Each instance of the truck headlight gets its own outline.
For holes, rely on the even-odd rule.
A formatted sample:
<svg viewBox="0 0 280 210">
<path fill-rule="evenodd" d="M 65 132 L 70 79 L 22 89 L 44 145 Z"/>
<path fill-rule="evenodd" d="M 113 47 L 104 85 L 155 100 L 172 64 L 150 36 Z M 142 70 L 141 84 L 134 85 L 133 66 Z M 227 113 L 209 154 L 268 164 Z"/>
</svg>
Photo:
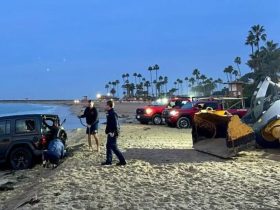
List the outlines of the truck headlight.
<svg viewBox="0 0 280 210">
<path fill-rule="evenodd" d="M 153 111 L 151 108 L 148 108 L 144 111 L 146 111 L 146 114 L 150 115 Z"/>
<path fill-rule="evenodd" d="M 174 110 L 173 109 L 170 113 L 171 116 L 176 116 L 180 113 L 178 111 Z"/>
</svg>

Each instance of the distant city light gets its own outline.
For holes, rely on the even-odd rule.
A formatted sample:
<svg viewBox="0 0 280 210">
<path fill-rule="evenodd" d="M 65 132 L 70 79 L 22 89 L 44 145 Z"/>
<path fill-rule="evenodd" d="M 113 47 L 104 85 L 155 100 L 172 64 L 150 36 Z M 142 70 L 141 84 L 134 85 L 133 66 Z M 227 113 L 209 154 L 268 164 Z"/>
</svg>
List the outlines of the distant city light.
<svg viewBox="0 0 280 210">
<path fill-rule="evenodd" d="M 96 96 L 97 99 L 100 99 L 101 98 L 101 94 L 98 93 Z"/>
</svg>

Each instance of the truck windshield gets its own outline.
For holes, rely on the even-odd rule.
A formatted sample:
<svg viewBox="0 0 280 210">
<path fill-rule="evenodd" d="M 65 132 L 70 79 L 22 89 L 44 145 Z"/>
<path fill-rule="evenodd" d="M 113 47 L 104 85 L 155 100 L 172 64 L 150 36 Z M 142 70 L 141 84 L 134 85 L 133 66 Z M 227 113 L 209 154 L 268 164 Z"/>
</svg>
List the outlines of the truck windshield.
<svg viewBox="0 0 280 210">
<path fill-rule="evenodd" d="M 193 105 L 191 102 L 187 102 L 189 103 L 183 104 L 184 105 L 180 108 L 185 109 L 190 109 L 194 106 Z"/>
<path fill-rule="evenodd" d="M 154 106 L 163 106 L 167 104 L 167 103 L 160 100 L 155 101 L 151 102 L 151 105 Z"/>
<path fill-rule="evenodd" d="M 178 107 L 182 108 L 181 107 L 187 104 L 191 104 L 191 106 L 192 106 L 191 102 L 186 100 L 179 100 L 175 101 L 171 101 L 168 103 L 168 107 L 171 108 Z"/>
</svg>

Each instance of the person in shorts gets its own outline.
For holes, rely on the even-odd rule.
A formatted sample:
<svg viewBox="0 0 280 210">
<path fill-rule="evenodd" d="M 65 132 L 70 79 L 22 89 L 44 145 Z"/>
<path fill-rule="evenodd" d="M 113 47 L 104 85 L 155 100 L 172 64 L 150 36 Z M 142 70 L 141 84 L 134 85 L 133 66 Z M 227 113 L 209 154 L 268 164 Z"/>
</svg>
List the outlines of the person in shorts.
<svg viewBox="0 0 280 210">
<path fill-rule="evenodd" d="M 89 149 L 94 150 L 92 144 L 92 136 L 95 140 L 97 149 L 97 152 L 99 152 L 99 139 L 97 133 L 98 135 L 98 127 L 99 121 L 98 112 L 95 106 L 93 101 L 89 100 L 88 103 L 88 105 L 84 111 L 84 114 L 77 117 L 82 118 L 86 118 L 87 127 L 86 132 L 87 135 L 88 133 L 88 143 Z"/>
</svg>

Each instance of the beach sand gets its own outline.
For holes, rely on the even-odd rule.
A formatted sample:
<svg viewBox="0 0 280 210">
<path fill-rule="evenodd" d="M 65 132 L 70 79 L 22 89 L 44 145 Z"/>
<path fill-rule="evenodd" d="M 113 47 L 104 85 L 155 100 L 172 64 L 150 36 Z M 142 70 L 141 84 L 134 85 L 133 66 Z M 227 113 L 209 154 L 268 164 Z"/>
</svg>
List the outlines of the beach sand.
<svg viewBox="0 0 280 210">
<path fill-rule="evenodd" d="M 280 209 L 279 187 L 280 183 L 280 155 L 278 150 L 257 150 L 242 152 L 237 158 L 230 160 L 224 160 L 192 150 L 191 129 L 181 130 L 164 126 L 142 125 L 134 123 L 122 123 L 121 128 L 121 134 L 118 140 L 119 147 L 129 163 L 125 166 L 101 166 L 100 163 L 105 160 L 105 148 L 106 138 L 103 124 L 100 129 L 101 150 L 100 154 L 88 151 L 84 129 L 73 130 L 69 135 L 69 145 L 70 151 L 69 155 L 59 167 L 53 170 L 42 168 L 39 164 L 29 170 L 13 172 L 0 171 L 1 182 L 10 181 L 15 190 L 0 192 L 0 209 L 7 209 L 17 207 L 32 198 L 39 201 L 32 204 L 26 204 L 18 209 Z M 130 110 L 126 107 L 125 112 L 120 114 L 125 116 L 128 121 L 132 120 L 135 110 Z M 79 107 L 75 107 L 76 111 L 79 111 Z M 114 164 L 118 161 L 114 158 Z"/>
</svg>

